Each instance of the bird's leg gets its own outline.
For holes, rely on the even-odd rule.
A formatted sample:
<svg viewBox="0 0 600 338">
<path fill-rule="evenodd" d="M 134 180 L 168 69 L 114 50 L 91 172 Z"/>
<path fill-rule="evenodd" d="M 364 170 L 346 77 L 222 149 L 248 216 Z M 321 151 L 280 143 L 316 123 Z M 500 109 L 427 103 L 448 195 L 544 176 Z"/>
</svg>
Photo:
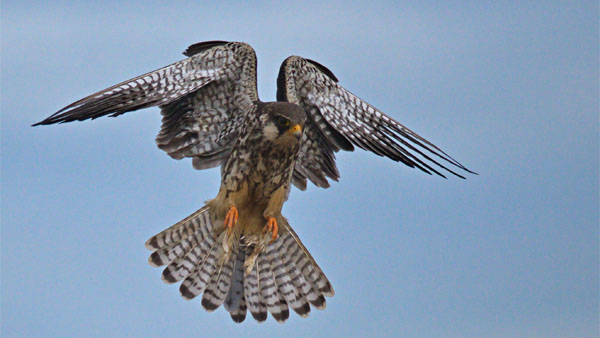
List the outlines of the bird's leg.
<svg viewBox="0 0 600 338">
<path fill-rule="evenodd" d="M 233 227 L 237 222 L 239 214 L 237 209 L 236 207 L 232 205 L 227 213 L 225 218 L 224 225 L 227 230 L 227 235 L 231 235 L 233 231 Z"/>
<path fill-rule="evenodd" d="M 281 217 L 281 211 L 283 204 L 285 200 L 286 193 L 286 189 L 285 185 L 280 186 L 270 197 L 266 208 L 263 215 L 267 221 L 266 225 L 263 229 L 263 233 L 271 232 L 271 243 L 278 237 L 278 225 L 277 218 Z"/>
<path fill-rule="evenodd" d="M 278 236 L 278 225 L 277 221 L 275 217 L 269 216 L 271 217 L 268 217 L 267 223 L 263 229 L 263 233 L 266 233 L 267 231 L 272 233 L 271 240 L 271 242 L 275 240 Z"/>
<path fill-rule="evenodd" d="M 225 217 L 224 226 L 226 230 L 226 234 L 223 234 L 222 241 L 222 247 L 225 254 L 222 258 L 228 260 L 229 256 L 232 252 L 234 243 L 233 228 L 237 222 L 239 214 L 237 208 L 232 205 L 229 209 Z"/>
</svg>

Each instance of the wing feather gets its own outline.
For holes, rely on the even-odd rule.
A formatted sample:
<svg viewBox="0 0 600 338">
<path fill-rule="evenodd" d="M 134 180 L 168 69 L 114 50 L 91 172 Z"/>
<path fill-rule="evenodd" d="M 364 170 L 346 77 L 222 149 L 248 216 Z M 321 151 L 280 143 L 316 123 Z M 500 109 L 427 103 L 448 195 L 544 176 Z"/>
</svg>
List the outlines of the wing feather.
<svg viewBox="0 0 600 338">
<path fill-rule="evenodd" d="M 443 170 L 461 178 L 465 178 L 453 167 L 475 174 L 435 145 L 340 86 L 337 79 L 330 70 L 315 61 L 292 55 L 282 63 L 279 74 L 277 99 L 281 101 L 287 101 L 298 104 L 306 111 L 310 121 L 304 131 L 313 142 L 304 143 L 301 149 L 293 177 L 294 184 L 301 189 L 306 188 L 306 179 L 311 180 L 316 186 L 327 187 L 326 178 L 336 180 L 340 177 L 335 164 L 334 153 L 340 150 L 351 150 L 353 145 L 418 169 L 429 174 L 434 173 L 444 178 Z"/>
<path fill-rule="evenodd" d="M 42 125 L 92 119 L 107 115 L 116 116 L 132 111 L 153 106 L 160 106 L 163 117 L 161 130 L 156 139 L 157 145 L 172 157 L 178 159 L 192 156 L 194 167 L 202 169 L 220 165 L 228 155 L 244 116 L 250 112 L 258 98 L 256 86 L 256 56 L 254 51 L 248 44 L 238 42 L 210 41 L 190 46 L 184 53 L 188 58 L 159 69 L 120 83 L 86 97 L 69 105 L 42 121 L 33 125 Z"/>
</svg>

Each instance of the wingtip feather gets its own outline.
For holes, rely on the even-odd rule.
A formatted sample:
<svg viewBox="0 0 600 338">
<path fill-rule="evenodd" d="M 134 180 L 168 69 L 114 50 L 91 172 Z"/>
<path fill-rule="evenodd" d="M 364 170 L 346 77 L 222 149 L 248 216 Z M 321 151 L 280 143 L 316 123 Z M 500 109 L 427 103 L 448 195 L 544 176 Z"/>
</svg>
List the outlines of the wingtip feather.
<svg viewBox="0 0 600 338">
<path fill-rule="evenodd" d="M 145 242 L 145 247 L 149 250 L 155 250 L 159 249 L 156 236 L 153 236 Z"/>
</svg>

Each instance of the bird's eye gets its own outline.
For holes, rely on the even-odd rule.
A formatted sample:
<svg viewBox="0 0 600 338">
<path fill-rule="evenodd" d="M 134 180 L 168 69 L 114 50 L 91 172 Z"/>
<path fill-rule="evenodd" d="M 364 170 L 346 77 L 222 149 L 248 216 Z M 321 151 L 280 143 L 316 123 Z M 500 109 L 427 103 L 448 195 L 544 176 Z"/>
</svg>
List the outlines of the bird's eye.
<svg viewBox="0 0 600 338">
<path fill-rule="evenodd" d="M 280 116 L 278 116 L 276 122 L 277 120 L 277 124 L 283 127 L 288 127 L 290 125 L 290 121 L 284 117 Z"/>
</svg>

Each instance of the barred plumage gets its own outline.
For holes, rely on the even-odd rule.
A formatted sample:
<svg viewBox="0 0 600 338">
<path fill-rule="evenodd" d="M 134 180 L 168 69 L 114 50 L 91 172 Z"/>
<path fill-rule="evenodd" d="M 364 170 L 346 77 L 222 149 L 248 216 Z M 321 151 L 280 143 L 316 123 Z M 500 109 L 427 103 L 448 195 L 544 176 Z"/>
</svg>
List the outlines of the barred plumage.
<svg viewBox="0 0 600 338">
<path fill-rule="evenodd" d="M 285 220 L 282 224 L 279 238 L 268 245 L 257 257 L 249 273 L 245 273 L 244 263 L 247 257 L 254 251 L 254 247 L 246 243 L 243 238 L 239 239 L 228 259 L 219 264 L 220 253 L 219 238 L 225 235 L 222 228 L 212 226 L 209 208 L 205 207 L 186 218 L 186 222 L 181 222 L 159 234 L 161 238 L 172 238 L 182 227 L 191 223 L 196 224 L 196 232 L 184 237 L 180 243 L 171 243 L 171 248 L 175 248 L 185 241 L 195 237 L 195 246 L 188 251 L 187 255 L 162 262 L 161 266 L 168 264 L 163 273 L 165 281 L 172 283 L 185 279 L 180 288 L 183 298 L 191 299 L 202 294 L 202 306 L 211 312 L 222 304 L 235 320 L 239 322 L 244 320 L 246 307 L 257 321 L 264 321 L 269 313 L 279 322 L 283 322 L 289 318 L 288 306 L 304 317 L 310 312 L 309 302 L 318 309 L 325 309 L 325 300 L 323 296 L 333 297 L 333 290 L 329 282 Z M 164 250 L 163 246 L 153 252 L 151 258 Z"/>
<path fill-rule="evenodd" d="M 473 173 L 436 146 L 343 88 L 331 70 L 312 60 L 292 55 L 282 63 L 277 80 L 277 102 L 264 103 L 259 101 L 256 83 L 256 54 L 250 46 L 241 42 L 211 41 L 192 45 L 184 52 L 186 59 L 118 84 L 72 103 L 35 125 L 59 123 L 117 115 L 155 105 L 161 108 L 162 126 L 156 140 L 157 146 L 176 159 L 191 157 L 194 168 L 202 169 L 221 166 L 221 186 L 216 197 L 190 216 L 149 239 L 145 246 L 153 252 L 148 259 L 151 266 L 166 266 L 161 276 L 166 283 L 181 282 L 180 293 L 187 300 L 202 295 L 201 305 L 210 312 L 223 304 L 235 322 L 243 322 L 248 309 L 256 321 L 265 321 L 269 312 L 280 323 L 289 317 L 289 308 L 302 316 L 307 316 L 312 306 L 322 310 L 326 305 L 325 298 L 335 295 L 331 284 L 281 213 L 281 209 L 293 185 L 304 191 L 309 180 L 317 186 L 326 188 L 340 177 L 334 154 L 341 150 L 352 151 L 356 146 L 431 174 L 443 175 L 445 171 L 462 178 L 458 171 Z"/>
<path fill-rule="evenodd" d="M 243 293 L 238 307 L 233 309 L 229 311 L 231 317 L 234 322 L 239 323 L 243 322 L 246 318 L 247 308 L 245 300 Z"/>
<path fill-rule="evenodd" d="M 222 262 L 214 273 L 208 286 L 204 292 L 202 299 L 202 305 L 206 310 L 211 311 L 217 309 L 224 301 L 231 286 L 233 271 L 233 264 L 236 258 L 232 255 L 227 260 Z"/>
<path fill-rule="evenodd" d="M 266 257 L 266 253 L 258 256 L 256 263 L 256 268 L 259 279 L 259 287 L 262 298 L 268 310 L 277 321 L 282 321 L 282 314 L 279 305 L 279 294 L 276 287 L 276 283 L 270 265 L 270 261 L 267 261 Z"/>
<path fill-rule="evenodd" d="M 145 246 L 150 250 L 155 250 L 168 248 L 178 243 L 190 235 L 195 234 L 199 229 L 202 238 L 206 238 L 207 235 L 211 233 L 211 224 L 209 221 L 209 216 L 207 212 L 209 208 L 205 206 L 179 222 L 152 237 L 146 241 Z"/>
<path fill-rule="evenodd" d="M 256 81 L 256 54 L 250 46 L 241 42 L 209 41 L 190 46 L 184 53 L 188 58 L 168 66 L 123 82 L 75 102 L 35 125 L 59 123 L 96 118 L 106 115 L 115 116 L 131 111 L 158 105 L 163 113 L 163 124 L 156 140 L 159 147 L 176 159 L 191 157 L 195 168 L 202 169 L 223 165 L 240 133 L 244 116 L 252 110 L 253 102 L 258 100 Z M 277 100 L 299 104 L 309 117 L 298 159 L 293 172 L 293 182 L 299 189 L 305 190 L 307 179 L 320 187 L 329 187 L 327 179 L 338 180 L 339 174 L 336 166 L 334 153 L 340 150 L 353 151 L 354 145 L 419 169 L 429 174 L 433 173 L 445 177 L 436 166 L 459 177 L 463 176 L 432 157 L 436 157 L 463 171 L 473 173 L 438 147 L 354 95 L 338 84 L 338 80 L 330 70 L 313 60 L 292 56 L 282 63 L 277 81 Z"/>
<path fill-rule="evenodd" d="M 240 305 L 242 301 L 244 289 L 243 291 L 244 264 L 245 260 L 245 250 L 239 248 L 244 244 L 240 241 L 240 245 L 234 247 L 234 257 L 235 255 L 231 286 L 227 294 L 224 304 L 225 309 L 230 312 L 236 310 Z"/>
</svg>

